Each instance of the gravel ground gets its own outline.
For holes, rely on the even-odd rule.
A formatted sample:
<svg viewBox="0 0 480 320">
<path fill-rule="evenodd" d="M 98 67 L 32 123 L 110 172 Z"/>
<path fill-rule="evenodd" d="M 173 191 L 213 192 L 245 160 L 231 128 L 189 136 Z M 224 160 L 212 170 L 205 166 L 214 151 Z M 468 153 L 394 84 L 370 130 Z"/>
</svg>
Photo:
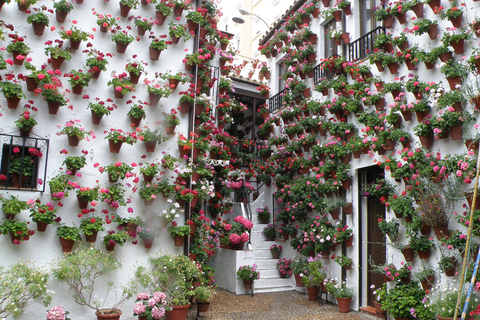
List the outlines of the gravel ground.
<svg viewBox="0 0 480 320">
<path fill-rule="evenodd" d="M 324 320 L 334 319 L 351 320 L 371 320 L 377 318 L 351 311 L 352 312 L 345 314 L 339 313 L 337 305 L 325 304 L 321 305 L 321 301 L 309 301 L 307 296 L 296 291 L 292 291 L 269 293 L 260 293 L 253 295 L 236 295 L 217 288 L 217 292 L 208 312 L 200 315 L 199 319 L 224 320 L 244 319 L 253 320 L 283 319 L 298 320 L 315 320 L 319 319 Z M 188 319 L 195 319 L 196 313 L 195 305 L 191 311 Z"/>
</svg>

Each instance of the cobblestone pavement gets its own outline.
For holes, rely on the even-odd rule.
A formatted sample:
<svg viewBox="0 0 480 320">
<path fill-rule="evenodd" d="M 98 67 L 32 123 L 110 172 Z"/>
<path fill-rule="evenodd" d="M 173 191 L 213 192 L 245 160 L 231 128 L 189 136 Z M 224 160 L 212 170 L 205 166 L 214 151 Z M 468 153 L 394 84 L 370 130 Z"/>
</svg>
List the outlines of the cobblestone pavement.
<svg viewBox="0 0 480 320">
<path fill-rule="evenodd" d="M 260 293 L 253 295 L 236 295 L 217 288 L 217 292 L 208 312 L 200 315 L 199 319 L 218 320 L 232 320 L 236 319 L 255 320 L 284 319 L 282 320 L 326 320 L 334 319 L 349 320 L 371 320 L 376 318 L 367 315 L 352 311 L 346 314 L 339 313 L 336 305 L 331 304 L 326 305 L 322 299 L 323 306 L 320 301 L 309 301 L 307 295 L 295 291 L 291 291 L 270 293 Z M 188 319 L 195 319 L 196 311 L 192 309 Z"/>
</svg>

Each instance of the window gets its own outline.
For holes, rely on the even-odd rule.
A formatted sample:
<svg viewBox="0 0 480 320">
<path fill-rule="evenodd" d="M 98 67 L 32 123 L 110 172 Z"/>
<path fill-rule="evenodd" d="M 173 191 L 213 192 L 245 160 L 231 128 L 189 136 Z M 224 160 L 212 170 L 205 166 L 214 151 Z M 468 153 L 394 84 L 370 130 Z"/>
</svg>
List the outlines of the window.
<svg viewBox="0 0 480 320">
<path fill-rule="evenodd" d="M 5 135 L 0 135 L 1 139 L 1 157 L 0 180 L 0 188 L 4 189 L 8 189 L 44 191 L 44 184 L 46 172 L 46 156 L 48 153 L 48 140 L 34 138 Z"/>
<path fill-rule="evenodd" d="M 336 23 L 334 19 L 331 20 L 331 21 L 324 25 L 324 49 L 325 49 L 324 53 L 324 57 L 327 58 L 336 54 L 337 54 L 337 47 L 333 39 L 329 38 L 327 34 L 327 30 L 332 30 L 336 28 Z"/>
<path fill-rule="evenodd" d="M 278 80 L 279 78 L 278 87 L 278 92 L 283 91 L 281 90 L 285 89 L 285 81 L 283 80 L 283 76 L 286 72 L 286 67 L 282 61 L 278 66 Z"/>
</svg>

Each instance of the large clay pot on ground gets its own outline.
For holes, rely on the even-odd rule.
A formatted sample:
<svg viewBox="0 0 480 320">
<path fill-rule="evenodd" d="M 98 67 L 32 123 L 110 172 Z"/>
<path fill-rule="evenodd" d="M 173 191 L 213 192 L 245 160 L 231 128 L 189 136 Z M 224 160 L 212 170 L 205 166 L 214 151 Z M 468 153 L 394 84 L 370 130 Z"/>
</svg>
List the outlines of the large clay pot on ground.
<svg viewBox="0 0 480 320">
<path fill-rule="evenodd" d="M 339 310 L 339 312 L 343 313 L 347 313 L 350 312 L 351 298 L 336 298 L 338 304 Z"/>
<path fill-rule="evenodd" d="M 308 293 L 309 299 L 310 301 L 314 301 L 318 300 L 318 296 L 320 291 L 320 287 L 306 287 Z"/>
<path fill-rule="evenodd" d="M 96 314 L 97 318 L 97 320 L 119 320 L 122 313 L 122 311 L 118 309 L 100 309 L 101 313 L 102 312 L 106 314 L 102 314 L 97 311 L 95 314 Z"/>
</svg>

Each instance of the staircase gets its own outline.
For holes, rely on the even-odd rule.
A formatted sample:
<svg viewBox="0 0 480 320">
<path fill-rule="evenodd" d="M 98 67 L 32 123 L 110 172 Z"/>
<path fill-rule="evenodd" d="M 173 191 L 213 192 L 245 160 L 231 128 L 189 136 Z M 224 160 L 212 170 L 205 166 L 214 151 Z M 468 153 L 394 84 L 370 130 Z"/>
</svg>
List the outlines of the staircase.
<svg viewBox="0 0 480 320">
<path fill-rule="evenodd" d="M 280 275 L 276 268 L 277 259 L 273 259 L 270 250 L 271 246 L 277 242 L 273 241 L 266 241 L 264 236 L 261 234 L 266 224 L 260 224 L 257 215 L 256 208 L 264 205 L 263 201 L 258 201 L 263 197 L 259 197 L 255 202 L 250 204 L 252 212 L 254 226 L 251 231 L 251 240 L 254 260 L 257 266 L 257 269 L 260 273 L 260 278 L 254 282 L 254 292 L 257 293 L 265 292 L 286 291 L 294 290 L 294 280 L 291 278 L 280 278 Z M 281 246 L 286 246 L 283 242 Z"/>
</svg>

